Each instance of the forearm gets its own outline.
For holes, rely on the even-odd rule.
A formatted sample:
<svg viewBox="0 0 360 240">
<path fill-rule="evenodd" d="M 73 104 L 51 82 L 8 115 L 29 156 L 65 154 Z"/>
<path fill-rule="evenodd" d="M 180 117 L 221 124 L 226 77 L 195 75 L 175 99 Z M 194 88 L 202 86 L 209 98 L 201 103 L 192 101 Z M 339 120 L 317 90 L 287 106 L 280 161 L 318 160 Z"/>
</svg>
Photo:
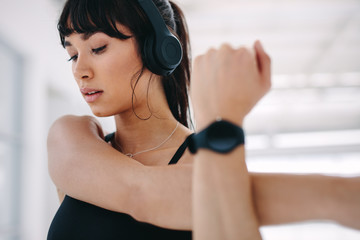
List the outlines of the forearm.
<svg viewBox="0 0 360 240">
<path fill-rule="evenodd" d="M 260 225 L 265 225 L 280 224 L 312 220 L 332 220 L 349 227 L 360 228 L 360 224 L 358 224 L 360 217 L 360 182 L 360 178 L 347 178 L 328 176 L 316 174 L 308 175 L 282 174 L 266 174 L 252 173 L 251 178 L 253 189 L 254 202 Z"/>
<path fill-rule="evenodd" d="M 135 205 L 131 208 L 135 209 L 132 216 L 139 220 L 147 222 L 167 228 L 183 230 L 192 230 L 191 194 L 191 189 L 192 173 L 193 169 L 192 165 L 180 165 L 174 165 L 159 167 L 148 167 L 145 174 L 146 180 L 142 184 L 137 196 L 141 200 L 133 203 Z"/>
<path fill-rule="evenodd" d="M 239 171 L 240 165 L 233 165 L 221 168 L 220 170 L 230 172 L 226 177 L 232 176 L 235 178 L 221 178 L 218 182 L 219 166 L 209 164 L 212 159 L 202 158 L 205 174 L 202 181 L 208 181 L 210 187 L 214 180 L 220 184 L 216 187 L 220 192 L 214 192 L 214 190 L 205 189 L 210 196 L 203 201 L 198 201 L 201 207 L 207 207 L 202 204 L 209 204 L 208 208 L 213 207 L 214 203 L 210 201 L 212 197 L 226 195 L 230 193 L 234 198 L 234 202 L 227 204 L 222 204 L 227 200 L 221 199 L 222 203 L 215 203 L 222 207 L 231 207 L 227 210 L 234 214 L 237 207 L 242 206 L 244 199 L 237 199 L 246 192 L 248 181 L 251 185 L 252 198 L 259 225 L 272 225 L 313 220 L 332 220 L 350 227 L 360 228 L 360 224 L 356 224 L 356 219 L 360 219 L 360 206 L 356 204 L 360 199 L 360 178 L 347 178 L 318 175 L 273 174 L 249 173 L 249 179 L 243 169 Z M 165 227 L 187 230 L 193 229 L 191 202 L 191 183 L 193 167 L 189 165 L 185 166 L 177 165 L 178 166 L 151 167 L 147 168 L 146 175 L 147 181 L 142 184 L 141 190 L 136 198 L 144 201 L 134 201 L 132 208 L 138 211 L 133 215 L 140 220 L 145 221 Z M 200 191 L 195 189 L 192 194 L 198 194 L 193 197 L 199 197 Z M 231 224 L 240 225 L 238 220 L 233 220 Z M 195 176 L 202 174 L 198 172 Z"/>
<path fill-rule="evenodd" d="M 252 174 L 253 193 L 259 221 L 261 225 L 277 224 L 314 219 L 328 219 L 331 209 L 331 178 L 318 175 L 302 175 L 270 174 Z"/>
<path fill-rule="evenodd" d="M 261 239 L 258 229 L 258 224 L 254 210 L 251 191 L 250 180 L 244 160 L 244 148 L 241 146 L 229 154 L 216 154 L 206 150 L 202 150 L 198 152 L 195 158 L 193 180 L 193 223 L 195 239 Z"/>
<path fill-rule="evenodd" d="M 241 219 L 231 219 L 231 215 L 241 211 L 240 218 L 246 215 L 249 209 L 237 209 L 242 206 L 249 205 L 250 198 L 242 198 L 248 191 L 252 192 L 252 199 L 259 226 L 272 225 L 313 220 L 332 220 L 343 225 L 359 229 L 360 207 L 357 203 L 360 201 L 360 178 L 346 178 L 321 175 L 270 174 L 250 173 L 248 179 L 245 173 L 239 171 L 240 165 L 231 165 L 221 168 L 215 164 L 209 164 L 213 159 L 203 157 L 204 173 L 198 172 L 192 176 L 202 176 L 201 181 L 206 181 L 212 189 L 205 189 L 205 195 L 201 195 L 201 190 L 193 189 L 194 198 L 202 208 L 213 208 L 214 211 L 231 212 L 226 218 L 239 229 L 245 225 L 240 225 Z M 187 230 L 193 229 L 191 202 L 191 182 L 193 166 L 180 166 L 148 168 L 147 177 L 148 181 L 142 185 L 138 197 L 144 201 L 135 201 L 133 208 L 138 210 L 140 220 L 145 221 L 165 227 Z M 219 198 L 217 202 L 211 199 L 217 196 L 225 196 L 230 194 L 233 200 Z M 220 171 L 227 171 L 226 178 L 219 178 Z M 218 224 L 229 226 L 222 220 Z M 247 190 L 249 180 L 251 185 L 251 190 Z M 209 214 L 205 210 L 200 214 Z M 218 184 L 214 189 L 214 181 Z M 207 220 L 215 218 L 209 218 L 203 217 Z M 166 180 L 166 184 L 160 183 Z M 221 215 L 217 220 L 222 219 Z"/>
</svg>

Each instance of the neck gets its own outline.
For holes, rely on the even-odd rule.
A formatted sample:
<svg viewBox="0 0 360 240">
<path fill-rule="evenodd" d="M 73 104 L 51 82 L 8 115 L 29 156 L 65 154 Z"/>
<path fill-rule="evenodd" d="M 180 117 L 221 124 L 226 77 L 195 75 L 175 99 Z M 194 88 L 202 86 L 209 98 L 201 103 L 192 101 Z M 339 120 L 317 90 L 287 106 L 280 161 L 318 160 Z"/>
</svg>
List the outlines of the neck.
<svg viewBox="0 0 360 240">
<path fill-rule="evenodd" d="M 177 124 L 177 120 L 174 118 L 169 109 L 169 113 L 165 114 L 162 114 L 162 116 L 153 116 L 146 120 L 139 119 L 138 117 L 133 114 L 131 116 L 115 115 L 116 133 L 115 137 L 116 145 L 118 145 L 124 153 L 132 153 L 132 154 L 155 147 L 162 143 L 166 139 L 167 139 L 174 130 Z M 165 144 L 161 147 L 166 147 L 166 142 Z"/>
<path fill-rule="evenodd" d="M 174 146 L 179 143 L 173 140 L 177 138 L 180 142 L 187 131 L 185 127 L 179 126 L 172 136 L 172 133 L 177 125 L 177 121 L 173 116 L 167 102 L 160 78 L 154 78 L 149 84 L 147 98 L 138 98 L 139 102 L 135 102 L 134 106 L 136 114 L 130 109 L 115 116 L 116 132 L 114 141 L 118 149 L 119 150 L 126 154 L 129 153 L 133 154 L 156 147 L 163 142 L 171 135 L 170 139 L 158 148 L 158 150 Z M 138 96 L 144 95 L 144 93 L 139 93 Z M 148 120 L 142 120 L 141 118 L 146 119 Z"/>
</svg>

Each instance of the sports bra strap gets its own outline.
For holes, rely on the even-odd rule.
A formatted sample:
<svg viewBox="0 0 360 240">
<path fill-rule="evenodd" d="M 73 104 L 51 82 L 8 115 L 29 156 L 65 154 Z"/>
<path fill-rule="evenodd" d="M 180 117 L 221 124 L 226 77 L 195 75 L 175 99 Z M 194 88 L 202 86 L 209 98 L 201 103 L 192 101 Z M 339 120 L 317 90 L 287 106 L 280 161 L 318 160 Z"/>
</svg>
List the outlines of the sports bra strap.
<svg viewBox="0 0 360 240">
<path fill-rule="evenodd" d="M 182 144 L 174 155 L 170 162 L 169 161 L 169 165 L 172 164 L 176 164 L 182 156 L 183 155 L 185 151 L 188 146 L 188 141 L 189 135 L 184 142 Z M 192 135 L 191 133 L 190 137 Z"/>
<path fill-rule="evenodd" d="M 170 165 L 172 164 L 176 164 L 182 156 L 183 155 L 185 151 L 188 146 L 188 139 L 192 134 L 191 135 L 186 138 L 186 139 L 178 149 L 168 164 Z M 115 134 L 115 132 L 106 135 L 104 140 L 107 142 L 109 142 L 114 138 Z"/>
<path fill-rule="evenodd" d="M 115 134 L 115 132 L 112 133 L 108 134 L 107 134 L 104 139 L 106 141 L 104 142 L 109 142 L 114 138 Z"/>
</svg>

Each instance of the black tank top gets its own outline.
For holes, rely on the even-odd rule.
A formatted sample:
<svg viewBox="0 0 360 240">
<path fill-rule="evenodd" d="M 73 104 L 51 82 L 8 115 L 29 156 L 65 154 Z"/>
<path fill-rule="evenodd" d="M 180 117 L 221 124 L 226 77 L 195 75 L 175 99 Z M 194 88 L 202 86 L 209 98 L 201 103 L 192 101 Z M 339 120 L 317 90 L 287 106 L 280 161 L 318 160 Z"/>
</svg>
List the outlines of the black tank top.
<svg viewBox="0 0 360 240">
<path fill-rule="evenodd" d="M 143 222 L 139 222 L 127 214 L 107 210 L 85 202 L 78 200 L 66 195 L 55 216 L 50 226 L 47 238 L 49 240 L 116 240 L 128 239 L 135 240 L 151 239 L 162 240 L 179 240 L 192 239 L 192 232 L 167 229 Z M 187 147 L 187 141 L 185 141 L 179 148 L 169 163 L 170 164 L 176 164 L 183 154 Z M 109 141 L 114 137 L 114 133 L 105 136 L 105 141 Z"/>
</svg>

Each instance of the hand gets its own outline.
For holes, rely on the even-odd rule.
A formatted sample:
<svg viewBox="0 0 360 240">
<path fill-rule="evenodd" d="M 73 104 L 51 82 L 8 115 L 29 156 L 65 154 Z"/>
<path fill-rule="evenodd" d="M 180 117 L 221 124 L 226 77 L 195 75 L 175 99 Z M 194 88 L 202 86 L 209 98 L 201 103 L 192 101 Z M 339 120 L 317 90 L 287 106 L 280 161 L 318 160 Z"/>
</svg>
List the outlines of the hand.
<svg viewBox="0 0 360 240">
<path fill-rule="evenodd" d="M 218 117 L 231 121 L 242 126 L 243 119 L 263 96 L 268 92 L 271 86 L 271 63 L 270 58 L 264 50 L 259 41 L 256 41 L 253 48 L 241 47 L 235 50 L 225 43 L 219 50 L 211 49 L 205 54 L 200 56 L 195 59 L 191 86 L 191 98 L 193 102 L 196 123 L 198 129 L 202 129 L 208 125 Z"/>
</svg>

